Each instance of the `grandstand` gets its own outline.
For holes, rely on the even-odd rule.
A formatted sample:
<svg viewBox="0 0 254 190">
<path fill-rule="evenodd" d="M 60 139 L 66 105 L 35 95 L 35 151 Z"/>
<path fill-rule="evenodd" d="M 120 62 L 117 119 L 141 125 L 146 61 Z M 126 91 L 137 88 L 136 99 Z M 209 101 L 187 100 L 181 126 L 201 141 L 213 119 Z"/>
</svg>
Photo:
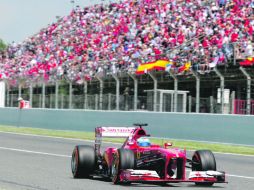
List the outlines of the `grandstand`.
<svg viewBox="0 0 254 190">
<path fill-rule="evenodd" d="M 253 77 L 253 40 L 254 22 L 253 17 L 254 1 L 232 0 L 225 1 L 217 0 L 126 0 L 108 4 L 99 4 L 82 8 L 78 6 L 72 10 L 70 14 L 59 19 L 33 36 L 21 43 L 12 43 L 5 52 L 0 53 L 0 78 L 7 85 L 5 106 L 10 107 L 15 107 L 19 96 L 29 100 L 33 108 L 63 108 L 106 110 L 140 110 L 178 112 L 254 114 L 254 102 L 252 102 L 253 95 L 251 91 Z"/>
</svg>

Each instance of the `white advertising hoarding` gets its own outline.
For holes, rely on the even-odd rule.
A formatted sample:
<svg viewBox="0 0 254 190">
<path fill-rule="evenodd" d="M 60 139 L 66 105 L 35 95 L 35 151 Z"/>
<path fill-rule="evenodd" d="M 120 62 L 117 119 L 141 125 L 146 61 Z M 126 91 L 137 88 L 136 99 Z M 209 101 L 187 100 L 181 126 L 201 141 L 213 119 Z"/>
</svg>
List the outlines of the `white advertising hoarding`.
<svg viewBox="0 0 254 190">
<path fill-rule="evenodd" d="M 0 81 L 0 107 L 5 107 L 5 83 L 2 81 Z"/>
<path fill-rule="evenodd" d="M 230 96 L 230 90 L 228 89 L 224 89 L 224 104 L 229 104 Z M 219 103 L 220 105 L 221 101 L 221 88 L 218 88 L 217 91 L 217 103 Z"/>
</svg>

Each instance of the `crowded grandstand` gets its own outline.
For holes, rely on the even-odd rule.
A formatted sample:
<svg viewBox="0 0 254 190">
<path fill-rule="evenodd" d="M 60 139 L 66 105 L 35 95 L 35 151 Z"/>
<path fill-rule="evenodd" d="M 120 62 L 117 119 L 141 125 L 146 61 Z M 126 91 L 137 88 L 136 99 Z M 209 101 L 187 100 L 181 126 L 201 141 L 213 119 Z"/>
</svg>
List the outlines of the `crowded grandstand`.
<svg viewBox="0 0 254 190">
<path fill-rule="evenodd" d="M 79 86 L 89 83 L 90 87 L 88 94 L 93 95 L 98 93 L 98 81 L 108 83 L 103 86 L 104 93 L 110 93 L 115 94 L 115 81 L 112 76 L 119 78 L 121 85 L 120 94 L 133 95 L 132 82 L 131 77 L 136 77 L 139 83 L 138 95 L 149 96 L 147 90 L 154 89 L 154 77 L 158 80 L 160 89 L 167 89 L 176 90 L 175 81 L 179 82 L 178 89 L 189 93 L 189 101 L 194 102 L 188 104 L 189 108 L 182 111 L 210 112 L 223 113 L 223 110 L 218 111 L 215 106 L 211 108 L 212 103 L 205 102 L 202 108 L 194 108 L 197 101 L 197 94 L 195 82 L 197 77 L 201 79 L 200 94 L 210 101 L 209 97 L 217 97 L 218 88 L 222 88 L 221 75 L 229 78 L 226 87 L 230 93 L 235 92 L 234 99 L 247 100 L 242 106 L 243 114 L 254 112 L 250 107 L 245 106 L 250 106 L 251 92 L 246 90 L 246 76 L 244 72 L 251 76 L 253 75 L 252 66 L 254 64 L 253 47 L 254 22 L 253 18 L 254 8 L 254 1 L 234 0 L 126 0 L 84 7 L 77 6 L 66 16 L 62 17 L 47 27 L 42 29 L 36 34 L 19 43 L 14 42 L 8 46 L 6 51 L 0 53 L 0 79 L 7 82 L 10 93 L 16 93 L 15 89 L 22 85 L 23 90 L 33 83 L 35 90 L 38 84 L 45 83 L 49 89 L 46 93 L 50 94 L 55 88 L 54 84 L 58 81 L 64 81 L 73 85 L 78 96 L 83 93 Z M 160 111 L 154 107 L 150 109 L 148 105 L 149 97 L 139 101 L 139 108 L 149 110 Z M 162 108 L 166 111 L 177 111 L 177 109 L 170 109 Z M 227 113 L 237 113 L 234 108 Z M 125 106 L 125 110 L 133 109 Z M 10 106 L 10 99 L 6 104 Z"/>
</svg>

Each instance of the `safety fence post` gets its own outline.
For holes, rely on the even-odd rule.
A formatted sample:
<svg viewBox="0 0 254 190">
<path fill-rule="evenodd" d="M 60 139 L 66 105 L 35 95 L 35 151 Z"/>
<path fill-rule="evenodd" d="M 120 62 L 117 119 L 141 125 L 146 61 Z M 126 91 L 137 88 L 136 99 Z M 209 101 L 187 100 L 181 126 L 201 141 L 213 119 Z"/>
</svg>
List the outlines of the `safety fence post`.
<svg viewBox="0 0 254 190">
<path fill-rule="evenodd" d="M 137 104 L 138 90 L 138 80 L 137 79 L 133 74 L 129 73 L 128 73 L 131 78 L 133 79 L 134 83 L 134 104 L 133 102 L 134 105 L 133 110 L 136 111 L 137 109 Z"/>
<path fill-rule="evenodd" d="M 198 73 L 192 70 L 191 71 L 196 79 L 196 105 L 195 110 L 196 108 L 196 113 L 199 113 L 200 103 L 200 77 Z"/>
<path fill-rule="evenodd" d="M 118 79 L 117 75 L 113 74 L 112 75 L 116 82 L 116 110 L 119 110 L 119 103 L 120 97 L 119 99 L 120 93 L 120 86 L 119 77 Z"/>
<path fill-rule="evenodd" d="M 246 114 L 250 115 L 251 111 L 251 78 L 250 76 L 247 72 L 243 67 L 238 68 L 240 69 L 243 74 L 244 74 L 247 79 L 247 92 L 246 90 L 247 95 L 246 100 L 247 98 Z"/>
<path fill-rule="evenodd" d="M 214 69 L 217 75 L 219 76 L 220 80 L 220 90 L 221 104 L 221 113 L 225 112 L 224 111 L 224 90 L 225 82 L 224 77 L 217 68 L 216 66 L 215 69 Z"/>
<path fill-rule="evenodd" d="M 175 113 L 176 111 L 177 113 L 178 96 L 178 81 L 177 77 L 173 72 L 169 72 L 171 77 L 174 79 L 174 109 L 173 107 Z"/>
<path fill-rule="evenodd" d="M 98 76 L 95 76 L 99 82 L 100 83 L 100 87 L 99 102 L 99 110 L 102 110 L 103 97 L 103 93 L 104 83 L 102 78 Z"/>
</svg>

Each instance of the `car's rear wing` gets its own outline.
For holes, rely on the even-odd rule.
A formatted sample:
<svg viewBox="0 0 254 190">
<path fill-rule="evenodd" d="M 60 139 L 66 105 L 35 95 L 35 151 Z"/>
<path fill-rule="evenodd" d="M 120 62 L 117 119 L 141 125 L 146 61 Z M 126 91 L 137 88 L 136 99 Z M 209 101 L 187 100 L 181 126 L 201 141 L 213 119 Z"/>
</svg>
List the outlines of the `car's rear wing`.
<svg viewBox="0 0 254 190">
<path fill-rule="evenodd" d="M 135 128 L 136 127 L 98 127 L 95 129 L 95 133 L 96 137 L 102 137 L 119 138 L 124 138 L 129 136 L 134 132 Z"/>
<path fill-rule="evenodd" d="M 134 127 L 104 127 L 100 126 L 102 127 L 96 127 L 95 130 L 95 150 L 97 155 L 101 154 L 100 153 L 100 147 L 102 140 L 103 137 L 116 138 L 125 138 L 129 137 L 133 133 L 136 128 Z"/>
</svg>

